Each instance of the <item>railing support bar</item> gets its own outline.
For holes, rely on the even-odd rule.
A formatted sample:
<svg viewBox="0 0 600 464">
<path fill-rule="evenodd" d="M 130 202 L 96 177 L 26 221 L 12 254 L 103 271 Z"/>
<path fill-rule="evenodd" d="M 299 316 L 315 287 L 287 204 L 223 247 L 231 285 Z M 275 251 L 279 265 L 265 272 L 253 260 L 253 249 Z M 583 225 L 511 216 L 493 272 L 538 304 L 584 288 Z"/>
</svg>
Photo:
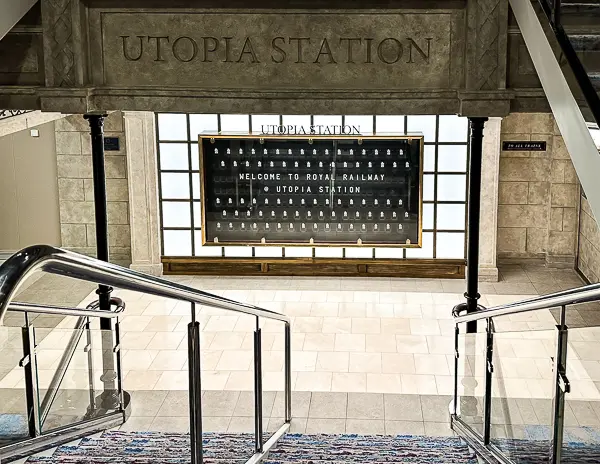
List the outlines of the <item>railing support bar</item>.
<svg viewBox="0 0 600 464">
<path fill-rule="evenodd" d="M 41 432 L 38 384 L 37 373 L 37 364 L 35 340 L 35 328 L 29 324 L 29 315 L 25 314 L 25 325 L 22 329 L 23 357 L 21 365 L 24 369 L 26 401 L 27 407 L 29 436 L 33 438 L 39 436 Z"/>
<path fill-rule="evenodd" d="M 190 427 L 191 464 L 203 464 L 202 434 L 201 373 L 200 338 L 200 325 L 195 316 L 195 304 L 191 302 L 192 316 L 192 320 L 188 325 L 188 356 L 189 378 L 189 393 Z"/>
<path fill-rule="evenodd" d="M 453 415 L 457 415 L 458 411 L 458 380 L 459 358 L 459 325 L 455 323 L 454 353 L 454 396 L 452 409 Z"/>
<path fill-rule="evenodd" d="M 490 443 L 491 427 L 491 413 L 492 391 L 493 358 L 493 319 L 487 319 L 486 334 L 486 360 L 484 404 L 483 418 L 484 422 L 483 433 L 484 444 L 487 445 Z"/>
<path fill-rule="evenodd" d="M 94 362 L 93 345 L 93 341 L 91 325 L 91 321 L 88 316 L 85 323 L 86 339 L 87 344 L 85 349 L 87 353 L 88 371 L 88 383 L 89 391 L 90 407 L 89 411 L 91 412 L 96 410 L 96 396 L 94 376 L 95 369 Z"/>
<path fill-rule="evenodd" d="M 261 453 L 263 450 L 263 402 L 262 379 L 262 357 L 261 336 L 260 321 L 258 315 L 256 318 L 256 329 L 254 333 L 254 382 L 255 404 L 255 449 L 257 453 Z"/>
<path fill-rule="evenodd" d="M 570 385 L 566 376 L 568 329 L 566 322 L 566 306 L 561 306 L 560 324 L 556 326 L 558 331 L 556 356 L 554 360 L 553 378 L 554 382 L 553 387 L 553 399 L 552 406 L 553 410 L 552 423 L 552 440 L 550 462 L 556 464 L 561 462 L 563 438 L 564 426 L 564 418 L 565 396 L 570 390 Z"/>
</svg>

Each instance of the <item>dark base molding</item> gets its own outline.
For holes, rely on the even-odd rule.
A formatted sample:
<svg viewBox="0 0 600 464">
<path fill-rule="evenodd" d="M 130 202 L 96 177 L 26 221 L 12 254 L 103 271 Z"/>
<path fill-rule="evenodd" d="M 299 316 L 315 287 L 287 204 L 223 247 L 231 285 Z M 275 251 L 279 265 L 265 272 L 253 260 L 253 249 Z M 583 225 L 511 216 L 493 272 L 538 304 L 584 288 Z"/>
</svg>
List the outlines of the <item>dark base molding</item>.
<svg viewBox="0 0 600 464">
<path fill-rule="evenodd" d="M 163 257 L 164 275 L 226 275 L 239 276 L 250 275 L 257 276 L 262 275 L 285 276 L 333 276 L 378 277 L 431 278 L 463 279 L 465 275 L 465 265 L 464 260 L 422 260 L 364 259 L 298 258 L 195 258 Z"/>
</svg>

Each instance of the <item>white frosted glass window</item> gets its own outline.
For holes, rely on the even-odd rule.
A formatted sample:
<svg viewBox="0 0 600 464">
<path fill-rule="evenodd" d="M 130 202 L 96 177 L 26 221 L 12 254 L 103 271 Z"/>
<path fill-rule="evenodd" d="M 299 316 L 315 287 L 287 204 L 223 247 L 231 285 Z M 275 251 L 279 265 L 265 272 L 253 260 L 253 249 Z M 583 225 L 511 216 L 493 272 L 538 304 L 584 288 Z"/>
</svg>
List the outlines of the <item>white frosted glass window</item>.
<svg viewBox="0 0 600 464">
<path fill-rule="evenodd" d="M 437 204 L 437 228 L 444 230 L 465 230 L 465 204 Z"/>
<path fill-rule="evenodd" d="M 279 115 L 252 115 L 252 126 L 251 131 L 255 134 L 260 134 L 266 132 L 271 133 L 272 131 L 266 126 L 271 125 L 279 126 L 280 120 Z M 262 126 L 265 126 L 263 131 Z"/>
<path fill-rule="evenodd" d="M 423 175 L 423 201 L 434 201 L 434 174 L 427 175 Z"/>
<path fill-rule="evenodd" d="M 283 249 L 282 247 L 261 246 L 257 246 L 255 249 L 255 257 L 275 257 L 280 258 L 282 257 Z"/>
<path fill-rule="evenodd" d="M 438 172 L 467 172 L 467 145 L 438 145 Z"/>
<path fill-rule="evenodd" d="M 228 132 L 249 133 L 249 116 L 246 114 L 243 115 L 239 114 L 229 114 L 227 115 L 221 115 L 221 132 Z"/>
<path fill-rule="evenodd" d="M 466 201 L 466 175 L 438 175 L 438 180 L 437 201 Z"/>
<path fill-rule="evenodd" d="M 195 243 L 195 249 L 194 256 L 218 257 L 222 257 L 222 247 L 218 246 L 202 246 L 202 238 L 201 231 L 194 231 Z"/>
<path fill-rule="evenodd" d="M 187 122 L 186 114 L 174 114 L 165 113 L 161 114 L 158 114 L 158 136 L 160 141 L 188 141 Z"/>
<path fill-rule="evenodd" d="M 162 199 L 190 199 L 189 182 L 189 174 L 171 173 L 161 173 L 161 181 Z"/>
<path fill-rule="evenodd" d="M 313 248 L 307 247 L 285 247 L 285 257 L 302 258 L 312 258 L 312 252 Z"/>
<path fill-rule="evenodd" d="M 406 254 L 407 258 L 422 258 L 424 259 L 429 258 L 433 258 L 433 232 L 423 232 L 422 242 L 422 248 L 406 248 Z"/>
<path fill-rule="evenodd" d="M 190 140 L 197 143 L 199 135 L 206 132 L 215 134 L 218 133 L 218 114 L 190 114 Z"/>
<path fill-rule="evenodd" d="M 201 194 L 200 183 L 200 174 L 198 173 L 192 173 L 192 178 L 193 198 L 196 199 L 200 199 Z"/>
<path fill-rule="evenodd" d="M 335 125 L 340 126 L 342 123 L 342 115 L 315 115 L 313 119 L 314 121 L 314 125 L 321 125 L 328 126 Z"/>
<path fill-rule="evenodd" d="M 357 129 L 359 129 L 360 134 L 367 135 L 373 134 L 373 116 L 369 115 L 366 116 L 352 115 L 345 116 L 344 125 L 349 126 L 356 126 Z"/>
<path fill-rule="evenodd" d="M 202 225 L 201 210 L 201 203 L 197 201 L 193 203 L 194 223 L 194 227 L 199 229 Z"/>
<path fill-rule="evenodd" d="M 252 257 L 252 247 L 246 246 L 224 246 L 225 252 L 225 257 Z"/>
<path fill-rule="evenodd" d="M 160 170 L 189 170 L 188 147 L 188 143 L 160 143 L 159 150 L 160 148 Z"/>
<path fill-rule="evenodd" d="M 423 170 L 426 172 L 435 172 L 435 145 L 424 145 L 424 153 Z"/>
<path fill-rule="evenodd" d="M 163 223 L 163 227 L 191 227 L 190 208 L 190 204 L 187 202 L 162 202 Z"/>
<path fill-rule="evenodd" d="M 439 115 L 439 127 L 438 142 L 467 142 L 468 134 L 468 118 L 454 115 Z"/>
<path fill-rule="evenodd" d="M 164 248 L 163 252 L 165 256 L 192 256 L 191 231 L 181 231 L 163 230 Z"/>
<path fill-rule="evenodd" d="M 423 205 L 423 229 L 433 229 L 434 225 L 434 205 L 431 203 L 426 203 L 424 204 Z"/>
<path fill-rule="evenodd" d="M 442 259 L 464 259 L 465 233 L 438 233 L 437 238 L 436 257 Z"/>
<path fill-rule="evenodd" d="M 351 247 L 353 248 L 345 248 L 345 254 L 346 258 L 372 259 L 373 255 L 373 248 L 357 248 Z"/>
<path fill-rule="evenodd" d="M 375 255 L 376 259 L 403 259 L 403 248 L 375 248 Z"/>
<path fill-rule="evenodd" d="M 199 170 L 199 147 L 197 143 L 192 142 L 191 147 L 190 145 L 191 151 L 191 169 L 194 170 Z"/>
<path fill-rule="evenodd" d="M 310 115 L 282 115 L 282 125 L 286 126 L 290 125 L 292 126 L 296 126 L 296 130 L 300 130 L 300 127 L 303 127 L 306 132 L 310 132 L 311 120 Z"/>
<path fill-rule="evenodd" d="M 407 121 L 407 129 L 406 129 L 408 133 L 423 133 L 425 142 L 435 142 L 436 126 L 436 115 L 418 115 L 416 116 L 408 116 Z"/>
<path fill-rule="evenodd" d="M 315 251 L 315 257 L 338 258 L 343 258 L 343 248 L 325 247 L 321 248 L 316 246 Z M 287 257 L 287 250 L 286 255 Z"/>
<path fill-rule="evenodd" d="M 405 133 L 404 120 L 404 116 L 376 116 L 376 126 L 375 130 L 377 134 L 396 133 Z"/>
</svg>

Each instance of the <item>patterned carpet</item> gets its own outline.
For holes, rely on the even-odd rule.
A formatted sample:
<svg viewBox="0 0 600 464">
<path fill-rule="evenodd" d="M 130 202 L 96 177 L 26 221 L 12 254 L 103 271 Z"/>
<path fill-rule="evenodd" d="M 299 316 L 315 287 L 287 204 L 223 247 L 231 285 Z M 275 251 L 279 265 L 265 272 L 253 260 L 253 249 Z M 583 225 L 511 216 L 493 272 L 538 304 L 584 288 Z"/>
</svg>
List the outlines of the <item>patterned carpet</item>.
<svg viewBox="0 0 600 464">
<path fill-rule="evenodd" d="M 308 435 L 300 434 L 288 434 L 282 438 L 263 463 L 268 464 L 314 464 L 318 463 L 337 464 L 410 464 L 414 463 L 429 464 L 477 464 L 477 459 L 462 440 L 454 437 L 442 438 L 411 436 Z M 154 433 L 138 433 L 110 431 L 97 438 L 85 438 L 76 446 L 60 446 L 51 457 L 30 457 L 26 463 L 51 464 L 105 464 L 109 463 L 130 464 L 176 464 L 189 463 L 189 436 L 184 434 Z M 243 464 L 253 453 L 253 434 L 214 434 L 204 434 L 205 464 Z"/>
</svg>

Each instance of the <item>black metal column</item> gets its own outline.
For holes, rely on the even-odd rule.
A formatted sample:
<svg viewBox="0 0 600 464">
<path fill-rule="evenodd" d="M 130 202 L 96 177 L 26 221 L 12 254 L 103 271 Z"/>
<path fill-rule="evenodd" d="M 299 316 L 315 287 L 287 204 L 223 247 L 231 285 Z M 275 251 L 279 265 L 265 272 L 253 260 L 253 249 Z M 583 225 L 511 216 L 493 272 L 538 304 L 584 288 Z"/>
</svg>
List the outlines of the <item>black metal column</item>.
<svg viewBox="0 0 600 464">
<path fill-rule="evenodd" d="M 465 293 L 466 302 L 457 306 L 455 310 L 471 313 L 481 309 L 477 302 L 480 297 L 478 289 L 479 245 L 480 222 L 481 183 L 483 140 L 483 133 L 484 125 L 488 118 L 482 117 L 469 118 L 470 138 L 469 188 L 468 193 L 468 225 L 467 248 L 467 289 Z M 467 323 L 467 333 L 476 332 L 477 323 L 475 321 Z"/>
<path fill-rule="evenodd" d="M 103 261 L 109 262 L 109 249 L 107 207 L 104 143 L 104 120 L 107 115 L 106 113 L 91 113 L 83 115 L 88 122 L 90 127 L 92 158 L 95 217 L 97 258 Z M 118 376 L 115 370 L 115 363 L 114 354 L 115 342 L 113 332 L 113 321 L 109 318 L 101 318 L 100 323 L 103 358 L 103 372 L 101 379 L 104 385 L 103 392 L 100 397 L 100 408 L 106 410 L 118 409 L 120 405 L 120 400 L 116 382 Z M 99 310 L 110 311 L 112 287 L 100 285 L 97 292 L 99 299 Z"/>
</svg>

